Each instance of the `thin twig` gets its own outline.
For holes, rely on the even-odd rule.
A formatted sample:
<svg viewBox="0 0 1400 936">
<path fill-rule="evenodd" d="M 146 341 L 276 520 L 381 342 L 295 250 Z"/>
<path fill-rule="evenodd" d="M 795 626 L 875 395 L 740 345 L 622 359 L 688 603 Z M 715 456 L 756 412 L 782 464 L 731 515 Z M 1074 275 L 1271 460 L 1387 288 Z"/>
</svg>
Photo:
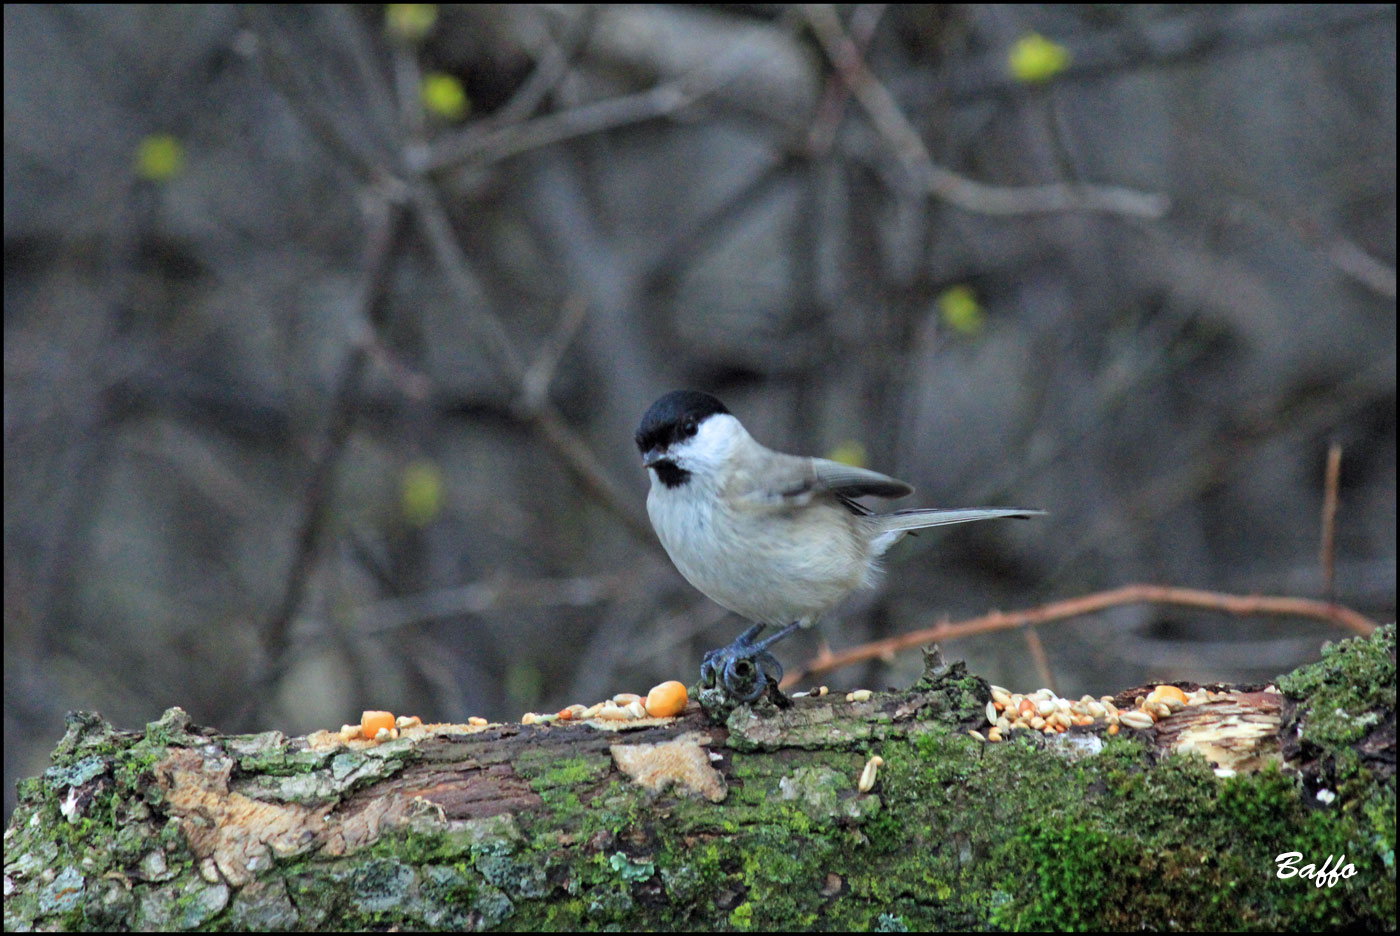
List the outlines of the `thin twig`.
<svg viewBox="0 0 1400 936">
<path fill-rule="evenodd" d="M 550 448 L 564 463 L 579 483 L 641 542 L 650 547 L 659 548 L 657 539 L 648 520 L 641 515 L 635 506 L 636 499 L 623 494 L 603 470 L 590 450 L 552 405 L 546 403 L 525 415 Z"/>
<path fill-rule="evenodd" d="M 393 42 L 392 63 L 398 115 L 402 125 L 401 130 L 403 138 L 408 141 L 420 141 L 424 139 L 427 129 L 427 115 L 423 102 L 422 91 L 423 77 L 416 48 L 406 41 Z"/>
<path fill-rule="evenodd" d="M 1397 275 L 1394 265 L 1379 259 L 1351 240 L 1337 233 L 1315 217 L 1297 214 L 1290 209 L 1258 203 L 1252 200 L 1235 197 L 1230 200 L 1231 215 L 1243 208 L 1270 226 L 1283 226 L 1294 233 L 1301 241 L 1324 258 L 1339 273 L 1364 286 L 1383 298 L 1394 301 L 1397 296 Z"/>
<path fill-rule="evenodd" d="M 583 486 L 631 532 L 646 544 L 655 544 L 655 538 L 648 523 L 635 508 L 635 499 L 624 495 L 611 480 L 589 448 L 546 398 L 531 401 L 526 395 L 526 369 L 505 328 L 486 306 L 466 256 L 456 238 L 434 188 L 426 182 L 415 187 L 414 201 L 421 224 L 440 266 L 459 297 L 468 320 L 483 341 L 485 348 L 512 388 L 518 416 L 537 431 L 543 440 Z"/>
<path fill-rule="evenodd" d="M 517 416 L 529 423 L 583 484 L 606 507 L 646 543 L 656 543 L 647 522 L 609 480 L 590 451 L 547 401 L 547 384 L 571 333 L 579 326 L 583 312 L 566 308 L 555 350 L 547 346 L 536 363 L 545 389 L 530 395 L 525 363 L 499 320 L 488 309 L 435 188 L 425 179 L 411 186 L 389 176 L 387 169 L 355 145 L 336 120 L 336 115 L 304 90 L 274 27 L 262 21 L 265 47 L 272 51 L 264 58 L 303 121 L 329 148 L 364 179 L 382 183 L 373 200 L 365 240 L 363 274 L 351 318 L 361 332 L 342 363 L 327 423 L 313 459 L 283 594 L 259 634 L 264 658 L 257 682 L 264 691 L 277 683 L 290 664 L 292 622 L 305 598 L 333 498 L 335 472 L 356 421 L 364 377 L 371 357 L 385 353 L 374 333 L 374 313 L 386 287 L 406 202 L 410 205 L 446 277 L 461 300 L 469 320 L 489 358 L 512 388 Z M 420 106 L 408 86 L 415 84 L 416 64 L 401 58 L 398 74 L 403 107 Z M 240 720 L 249 718 L 266 691 L 248 692 Z M 682 94 L 678 84 L 654 90 Z M 406 155 L 414 149 L 412 139 L 401 142 Z M 406 117 L 410 133 L 414 122 Z"/>
<path fill-rule="evenodd" d="M 1284 405 L 1262 399 L 1247 403 L 1239 420 L 1220 433 L 1219 444 L 1211 444 L 1203 457 L 1182 459 L 1133 493 L 1122 515 L 1141 525 L 1163 515 L 1166 510 L 1228 481 L 1264 443 L 1286 437 L 1298 438 L 1340 422 L 1344 416 L 1382 396 L 1394 382 L 1395 364 L 1393 356 L 1373 362 L 1346 376 L 1340 384 L 1301 403 Z M 1126 520 L 1110 514 L 1095 519 L 1088 531 L 1062 547 L 1048 579 L 1053 580 L 1092 550 L 1107 548 L 1115 539 L 1126 535 Z"/>
<path fill-rule="evenodd" d="M 1395 5 L 1363 4 L 1293 5 L 1238 4 L 1226 7 L 1181 4 L 1162 9 L 1162 15 L 1122 19 L 1119 26 L 1075 34 L 1072 60 L 1057 80 L 1070 81 L 1162 73 L 1184 63 L 1194 66 L 1240 58 L 1282 46 L 1324 42 L 1368 28 L 1392 29 L 1395 19 Z M 983 51 L 965 53 L 940 77 L 943 92 L 952 104 L 981 103 L 1025 89 L 1025 83 L 1006 69 L 1007 51 L 1003 48 L 990 48 Z"/>
<path fill-rule="evenodd" d="M 902 112 L 890 91 L 869 72 L 855 43 L 845 31 L 833 6 L 822 4 L 803 7 L 805 16 L 829 60 L 851 89 L 876 130 L 925 193 L 965 210 L 986 215 L 1019 215 L 1074 211 L 1100 212 L 1151 219 L 1163 217 L 1171 203 L 1163 194 L 1140 192 L 1124 188 L 1073 183 L 1057 183 L 1012 187 L 989 185 L 962 176 L 935 164 L 915 128 Z"/>
<path fill-rule="evenodd" d="M 638 513 L 632 499 L 624 495 L 609 478 L 591 451 L 546 398 L 531 399 L 527 394 L 527 373 L 520 356 L 500 321 L 486 308 L 464 252 L 457 240 L 434 189 L 425 183 L 416 187 L 414 201 L 422 227 L 447 278 L 459 295 L 468 321 L 481 337 L 487 351 L 514 389 L 519 416 L 538 431 L 541 437 L 590 493 L 633 533 L 647 543 L 655 542 L 650 526 Z"/>
<path fill-rule="evenodd" d="M 1122 605 L 1146 603 L 1190 606 L 1242 615 L 1266 614 L 1313 618 L 1329 622 L 1363 636 L 1371 634 L 1378 625 L 1357 611 L 1336 604 L 1308 599 L 1279 596 L 1237 595 L 1176 587 L 1136 584 L 1016 612 L 996 612 L 962 622 L 950 622 L 859 646 L 812 660 L 783 679 L 784 688 L 815 674 L 881 657 L 893 652 L 969 636 L 1071 618 Z"/>
<path fill-rule="evenodd" d="M 837 129 L 841 123 L 851 91 L 850 85 L 837 74 L 832 74 L 829 78 L 821 101 L 816 110 L 816 115 L 809 128 L 805 142 L 805 152 L 811 158 L 819 158 L 827 153 L 834 142 Z M 852 14 L 851 37 L 858 54 L 863 55 L 888 4 L 860 4 Z"/>
<path fill-rule="evenodd" d="M 263 669 L 258 680 L 263 687 L 273 686 L 289 666 L 291 622 L 301 605 L 310 578 L 335 489 L 334 474 L 353 427 L 362 383 L 369 355 L 367 336 L 354 343 L 344 359 L 333 397 L 330 415 L 304 488 L 304 504 L 283 595 L 261 631 Z M 365 259 L 359 292 L 349 318 L 367 335 L 372 331 L 373 310 L 383 293 L 401 225 L 402 209 L 386 198 L 373 203 L 365 243 Z M 248 701 L 263 698 L 265 693 L 248 693 Z"/>
<path fill-rule="evenodd" d="M 1045 647 L 1034 625 L 1028 624 L 1022 629 L 1029 653 L 1042 685 L 1058 694 L 1058 691 Z"/>
<path fill-rule="evenodd" d="M 513 385 L 518 385 L 524 373 L 523 361 L 498 318 L 486 307 L 484 290 L 480 287 L 435 189 L 429 183 L 414 186 L 413 201 L 416 216 L 442 271 L 458 297 L 466 320 L 482 342 L 487 355 Z"/>
<path fill-rule="evenodd" d="M 483 120 L 487 128 L 492 129 L 521 122 L 531 117 L 545 99 L 568 73 L 573 58 L 590 37 L 598 15 L 598 6 L 588 4 L 569 26 L 563 39 L 556 42 L 550 37 L 532 72 L 503 106 Z"/>
<path fill-rule="evenodd" d="M 522 377 L 522 396 L 525 406 L 534 411 L 546 401 L 549 388 L 563 356 L 585 319 L 588 306 L 582 294 L 575 292 L 565 298 L 559 319 L 555 328 L 540 347 L 535 360 Z"/>
<path fill-rule="evenodd" d="M 573 138 L 668 116 L 685 108 L 714 89 L 714 80 L 698 80 L 696 75 L 688 75 L 645 91 L 602 100 L 483 133 L 469 131 L 431 146 L 418 169 L 423 172 L 430 173 L 472 162 L 489 163 L 530 150 L 544 147 Z"/>
<path fill-rule="evenodd" d="M 1327 258 L 1337 270 L 1366 286 L 1382 297 L 1392 300 L 1397 298 L 1397 276 L 1395 267 L 1372 255 L 1355 243 L 1340 236 L 1334 236 L 1324 250 Z"/>
<path fill-rule="evenodd" d="M 590 35 L 597 15 L 596 8 L 589 6 L 576 20 L 563 44 L 550 40 L 532 72 L 507 101 L 496 111 L 455 132 L 445 132 L 429 145 L 407 144 L 403 153 L 405 165 L 418 172 L 429 172 L 446 168 L 474 157 L 483 150 L 510 138 L 510 132 L 528 120 L 546 97 L 568 73 L 573 57 Z"/>
<path fill-rule="evenodd" d="M 240 6 L 240 13 L 251 32 L 258 37 L 259 59 L 270 83 L 277 89 L 306 129 L 344 166 L 355 174 L 363 182 L 374 182 L 386 176 L 387 166 L 381 154 L 368 152 L 362 140 L 351 133 L 342 125 L 341 116 L 322 95 L 307 87 L 301 77 L 300 58 L 286 43 L 284 31 L 279 28 L 267 8 L 254 4 Z"/>
<path fill-rule="evenodd" d="M 1320 547 L 1319 552 L 1323 582 L 1323 595 L 1328 602 L 1335 602 L 1335 530 L 1338 505 L 1340 472 L 1342 449 L 1341 444 L 1335 442 L 1330 445 L 1326 464 Z"/>
</svg>

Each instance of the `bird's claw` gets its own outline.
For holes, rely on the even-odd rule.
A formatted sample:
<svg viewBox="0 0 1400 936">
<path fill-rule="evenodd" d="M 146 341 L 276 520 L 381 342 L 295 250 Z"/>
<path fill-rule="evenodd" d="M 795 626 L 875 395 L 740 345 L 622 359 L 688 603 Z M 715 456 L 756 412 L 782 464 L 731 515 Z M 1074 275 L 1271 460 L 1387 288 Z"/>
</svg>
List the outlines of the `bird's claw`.
<svg viewBox="0 0 1400 936">
<path fill-rule="evenodd" d="M 731 697 L 741 702 L 753 702 L 762 696 L 770 681 L 776 688 L 782 677 L 784 669 L 773 654 L 742 637 L 729 646 L 707 652 L 702 660 L 701 673 L 702 684 L 708 687 L 718 684 Z"/>
</svg>

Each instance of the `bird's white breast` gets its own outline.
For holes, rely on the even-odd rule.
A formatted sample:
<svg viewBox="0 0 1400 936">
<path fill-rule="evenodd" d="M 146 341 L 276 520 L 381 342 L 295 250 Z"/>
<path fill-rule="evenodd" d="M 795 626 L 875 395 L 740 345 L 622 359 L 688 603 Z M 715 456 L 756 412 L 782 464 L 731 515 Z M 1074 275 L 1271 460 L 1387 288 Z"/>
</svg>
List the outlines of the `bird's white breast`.
<svg viewBox="0 0 1400 936">
<path fill-rule="evenodd" d="M 758 509 L 728 502 L 698 474 L 673 489 L 658 483 L 654 476 L 647 502 L 649 516 L 662 544 L 681 574 L 696 588 L 721 605 L 753 621 L 778 625 L 800 621 L 810 624 L 860 586 L 869 583 L 875 573 L 869 542 L 858 533 L 857 520 L 833 501 L 822 501 L 787 510 Z"/>
</svg>

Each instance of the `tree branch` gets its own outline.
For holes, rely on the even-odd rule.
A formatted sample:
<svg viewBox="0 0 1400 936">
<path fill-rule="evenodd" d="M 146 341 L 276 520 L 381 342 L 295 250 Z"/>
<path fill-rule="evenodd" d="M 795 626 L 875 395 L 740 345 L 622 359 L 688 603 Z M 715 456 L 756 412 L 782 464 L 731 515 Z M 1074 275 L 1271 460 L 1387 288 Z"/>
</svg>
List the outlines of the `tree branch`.
<svg viewBox="0 0 1400 936">
<path fill-rule="evenodd" d="M 832 64 L 846 82 L 881 138 L 926 194 L 960 208 L 977 214 L 1010 216 L 1073 211 L 1100 212 L 1154 220 L 1165 215 L 1171 203 L 1165 195 L 1139 192 L 1124 188 L 1072 183 L 1057 183 L 1016 187 L 994 186 L 964 177 L 934 163 L 919 135 L 899 107 L 892 94 L 867 69 L 855 43 L 845 31 L 833 7 L 823 4 L 802 7 L 807 21 Z"/>
<path fill-rule="evenodd" d="M 1360 613 L 1337 604 L 1301 598 L 1273 596 L 1245 596 L 1177 587 L 1136 584 L 1015 612 L 996 612 L 965 621 L 945 623 L 817 657 L 785 676 L 781 685 L 786 688 L 814 675 L 873 659 L 883 658 L 902 650 L 979 634 L 1063 620 L 1123 605 L 1146 603 L 1187 606 L 1226 612 L 1237 615 L 1282 615 L 1323 620 L 1363 636 L 1371 634 L 1378 625 Z"/>
</svg>

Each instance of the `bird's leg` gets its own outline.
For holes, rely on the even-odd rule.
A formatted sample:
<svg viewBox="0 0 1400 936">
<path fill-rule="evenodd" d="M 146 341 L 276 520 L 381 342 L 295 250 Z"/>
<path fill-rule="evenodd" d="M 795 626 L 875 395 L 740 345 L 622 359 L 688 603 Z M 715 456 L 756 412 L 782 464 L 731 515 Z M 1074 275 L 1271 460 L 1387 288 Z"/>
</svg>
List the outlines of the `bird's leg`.
<svg viewBox="0 0 1400 936">
<path fill-rule="evenodd" d="M 765 625 L 757 624 L 749 628 L 730 645 L 707 653 L 702 662 L 701 675 L 702 685 L 711 686 L 718 682 L 727 694 L 742 702 L 753 702 L 761 696 L 770 682 L 776 688 L 783 675 L 782 666 L 767 648 L 786 637 L 799 627 L 801 623 L 793 623 L 765 639 L 757 642 L 753 639 L 763 630 Z"/>
</svg>

